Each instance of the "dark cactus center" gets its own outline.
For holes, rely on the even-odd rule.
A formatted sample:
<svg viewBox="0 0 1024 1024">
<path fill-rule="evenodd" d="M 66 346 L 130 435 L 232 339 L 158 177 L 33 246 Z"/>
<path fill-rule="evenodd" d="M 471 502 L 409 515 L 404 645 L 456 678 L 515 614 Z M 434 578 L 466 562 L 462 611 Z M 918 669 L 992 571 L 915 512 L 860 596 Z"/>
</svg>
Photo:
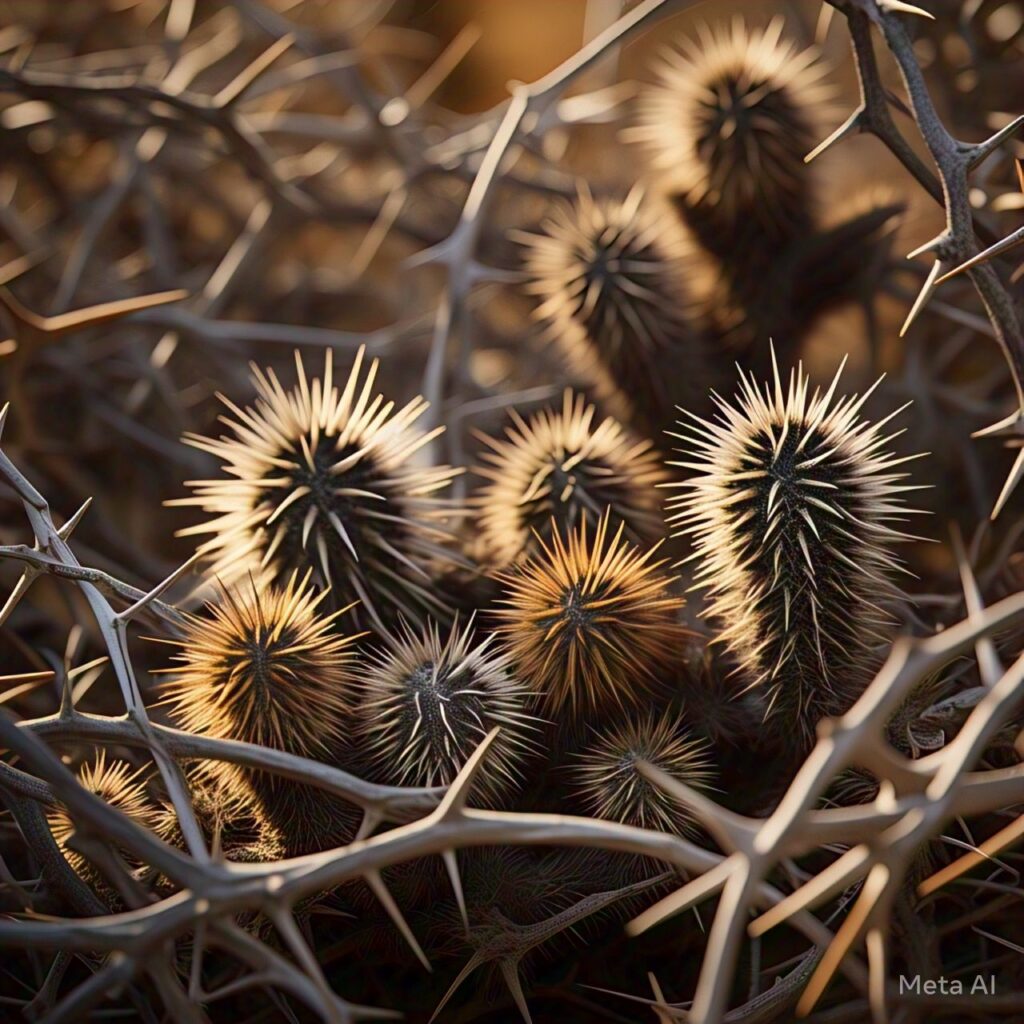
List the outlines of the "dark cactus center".
<svg viewBox="0 0 1024 1024">
<path fill-rule="evenodd" d="M 281 672 L 293 672 L 297 666 L 296 659 L 280 653 L 291 647 L 295 639 L 293 631 L 285 628 L 275 640 L 270 640 L 270 630 L 265 626 L 259 626 L 253 635 L 241 640 L 237 651 L 224 657 L 221 664 L 223 684 L 241 661 L 247 664 L 244 682 L 251 694 L 247 699 L 253 701 L 257 713 L 266 711 L 274 702 L 274 689 Z"/>
<path fill-rule="evenodd" d="M 472 672 L 464 670 L 453 676 L 445 667 L 438 669 L 433 661 L 425 661 L 406 677 L 406 694 L 401 721 L 402 733 L 407 742 L 425 743 L 435 764 L 458 763 L 461 748 L 472 735 L 479 732 L 487 713 L 485 702 L 473 684 Z"/>
<path fill-rule="evenodd" d="M 320 437 L 312 453 L 312 469 L 300 449 L 289 454 L 296 464 L 290 473 L 291 488 L 307 487 L 308 492 L 288 506 L 279 519 L 286 532 L 279 549 L 279 557 L 289 569 L 318 563 L 317 535 L 322 535 L 331 567 L 342 566 L 352 561 L 352 554 L 329 517 L 334 516 L 342 526 L 356 552 L 361 555 L 366 543 L 366 533 L 369 522 L 367 512 L 385 511 L 385 502 L 338 492 L 348 490 L 378 492 L 382 475 L 368 454 L 340 473 L 331 473 L 332 469 L 358 451 L 354 445 L 336 446 L 336 437 Z M 317 513 L 304 549 L 302 540 L 307 518 L 314 507 Z M 282 501 L 291 490 L 281 492 Z"/>
</svg>

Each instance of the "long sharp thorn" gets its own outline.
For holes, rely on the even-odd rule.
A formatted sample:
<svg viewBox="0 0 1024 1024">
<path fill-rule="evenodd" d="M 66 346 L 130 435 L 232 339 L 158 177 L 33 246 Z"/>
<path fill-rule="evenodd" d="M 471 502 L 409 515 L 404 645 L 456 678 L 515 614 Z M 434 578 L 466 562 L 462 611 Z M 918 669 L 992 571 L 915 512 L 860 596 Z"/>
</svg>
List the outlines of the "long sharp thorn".
<svg viewBox="0 0 1024 1024">
<path fill-rule="evenodd" d="M 425 954 L 378 871 L 372 871 L 365 874 L 364 878 L 371 890 L 387 912 L 390 918 L 418 959 L 428 972 L 432 972 L 432 967 Z"/>
<path fill-rule="evenodd" d="M 1024 243 L 1024 228 L 1021 228 L 989 247 L 943 275 L 937 283 L 941 283 L 982 263 L 986 262 L 1011 250 Z"/>
<path fill-rule="evenodd" d="M 57 531 L 62 540 L 67 540 L 71 535 L 84 515 L 91 505 L 93 499 L 90 495 L 82 504 L 79 508 Z"/>
<path fill-rule="evenodd" d="M 969 154 L 968 170 L 973 170 L 988 156 L 1007 140 L 1016 135 L 1024 124 L 1024 115 L 1020 115 L 987 139 L 975 145 L 966 147 Z"/>
<path fill-rule="evenodd" d="M 202 553 L 198 551 L 183 563 L 159 584 L 132 605 L 125 609 L 116 616 L 118 620 L 128 622 L 155 600 L 196 564 L 198 560 L 202 557 Z"/>
<path fill-rule="evenodd" d="M 476 953 L 471 958 L 461 970 L 452 983 L 441 1000 L 430 1019 L 429 1024 L 433 1024 L 441 1012 L 461 985 L 466 979 L 483 961 Z"/>
<path fill-rule="evenodd" d="M 503 959 L 500 963 L 501 972 L 516 1005 L 526 1024 L 532 1024 L 532 1019 L 519 976 L 517 960 Z"/>
<path fill-rule="evenodd" d="M 856 134 L 861 130 L 863 110 L 858 108 L 839 126 L 822 141 L 804 156 L 803 162 L 808 165 L 832 146 L 850 135 Z"/>
<path fill-rule="evenodd" d="M 456 851 L 452 849 L 443 850 L 441 855 L 453 890 L 465 933 L 468 935 L 470 930 L 467 907 L 459 870 Z"/>
<path fill-rule="evenodd" d="M 991 519 L 995 520 L 1024 476 L 1024 448 L 1021 448 L 991 513 Z"/>
<path fill-rule="evenodd" d="M 482 769 L 487 752 L 501 729 L 495 726 L 484 738 L 450 785 L 447 792 L 434 813 L 439 820 L 458 817 L 464 808 L 476 777 Z"/>
<path fill-rule="evenodd" d="M 911 15 L 920 16 L 930 20 L 935 20 L 935 16 L 926 10 L 903 2 L 903 0 L 877 0 L 879 6 L 884 10 L 891 13 L 899 13 Z"/>
<path fill-rule="evenodd" d="M 924 308 L 934 292 L 937 285 L 941 279 L 939 276 L 942 272 L 943 264 L 941 260 L 935 260 L 921 289 L 899 332 L 899 336 L 903 338 L 919 314 Z"/>
</svg>

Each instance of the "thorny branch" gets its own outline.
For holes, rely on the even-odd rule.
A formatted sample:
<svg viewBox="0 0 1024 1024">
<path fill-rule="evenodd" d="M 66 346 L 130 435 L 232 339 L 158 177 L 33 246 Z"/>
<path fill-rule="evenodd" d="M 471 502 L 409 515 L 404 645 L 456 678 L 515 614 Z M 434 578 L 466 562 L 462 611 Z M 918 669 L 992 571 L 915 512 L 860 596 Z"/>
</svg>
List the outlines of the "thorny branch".
<svg viewBox="0 0 1024 1024">
<path fill-rule="evenodd" d="M 930 253 L 936 258 L 900 332 L 905 334 L 943 280 L 963 270 L 968 272 L 989 317 L 995 336 L 1007 359 L 1017 397 L 1018 411 L 991 431 L 1015 436 L 1024 430 L 1024 340 L 1018 308 L 993 266 L 982 263 L 976 237 L 992 242 L 988 231 L 976 224 L 970 202 L 969 174 L 1024 126 L 1024 115 L 980 143 L 965 143 L 954 138 L 939 118 L 902 18 L 906 13 L 932 17 L 925 11 L 894 0 L 828 0 L 847 17 L 861 92 L 861 104 L 847 120 L 807 156 L 808 161 L 845 137 L 865 130 L 877 136 L 924 188 L 944 205 L 947 226 L 938 236 L 909 254 L 909 258 Z M 900 72 L 915 123 L 938 172 L 938 179 L 922 162 L 895 125 L 873 47 L 871 25 L 878 26 Z M 1024 474 L 1023 448 L 991 515 L 996 516 Z M 989 258 L 1006 249 L 995 245 L 985 251 Z"/>
<path fill-rule="evenodd" d="M 0 923 L 0 943 L 16 942 L 25 947 L 125 953 L 138 969 L 138 952 L 158 946 L 206 921 L 230 931 L 230 917 L 248 909 L 293 908 L 297 900 L 404 861 L 474 845 L 582 845 L 646 856 L 690 874 L 688 884 L 635 919 L 633 930 L 642 930 L 717 892 L 722 892 L 690 1020 L 720 1020 L 731 988 L 731 971 L 751 908 L 765 910 L 755 929 L 790 919 L 814 945 L 830 949 L 818 970 L 838 968 L 832 937 L 807 911 L 819 898 L 868 874 L 883 861 L 895 886 L 914 851 L 950 817 L 983 813 L 1024 800 L 1024 768 L 970 773 L 979 750 L 1007 715 L 1024 673 L 1024 658 L 991 684 L 989 695 L 974 708 L 958 739 L 930 757 L 913 762 L 887 747 L 883 727 L 896 706 L 917 682 L 1003 627 L 1024 617 L 1024 596 L 1017 595 L 984 610 L 976 609 L 965 621 L 931 638 L 898 641 L 885 667 L 854 708 L 823 735 L 775 813 L 763 821 L 742 818 L 668 778 L 657 780 L 687 804 L 725 851 L 724 857 L 677 837 L 585 818 L 481 811 L 466 807 L 466 799 L 489 744 L 483 744 L 436 808 L 408 824 L 334 850 L 272 864 L 217 864 L 175 851 L 85 790 L 38 738 L 44 736 L 159 746 L 168 757 L 216 757 L 252 765 L 262 753 L 262 766 L 346 796 L 380 817 L 415 814 L 433 794 L 371 786 L 327 766 L 239 743 L 196 737 L 129 718 L 108 720 L 75 712 L 25 723 L 0 722 L 0 737 L 32 773 L 6 768 L 0 787 L 32 801 L 59 799 L 85 823 L 187 887 L 187 891 L 140 909 L 90 920 Z M 818 811 L 813 804 L 837 772 L 850 765 L 868 765 L 893 781 L 871 805 Z M 767 881 L 780 861 L 841 840 L 863 842 L 795 893 L 787 897 Z M 3 468 L 46 535 L 45 502 L 5 458 Z M 306 982 L 286 986 L 309 996 Z M 82 589 L 94 586 L 85 579 L 69 580 Z M 873 977 L 885 965 L 869 961 Z"/>
</svg>

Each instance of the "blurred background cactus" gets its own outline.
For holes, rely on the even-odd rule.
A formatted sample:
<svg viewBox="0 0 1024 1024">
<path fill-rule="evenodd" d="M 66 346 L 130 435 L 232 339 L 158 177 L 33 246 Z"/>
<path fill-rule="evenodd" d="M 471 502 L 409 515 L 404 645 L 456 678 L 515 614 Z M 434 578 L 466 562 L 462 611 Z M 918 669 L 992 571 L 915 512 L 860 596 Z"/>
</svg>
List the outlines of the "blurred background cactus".
<svg viewBox="0 0 1024 1024">
<path fill-rule="evenodd" d="M 1018 1020 L 1024 983 L 1018 852 L 1024 802 L 1022 278 L 1024 6 L 1016 0 L 849 0 L 758 3 L 729 0 L 449 0 L 366 4 L 348 0 L 0 0 L 0 384 L 4 405 L 0 479 L 0 1003 L 12 1019 L 227 1021 L 624 1021 Z M 928 1001 L 897 989 L 902 975 L 997 978 L 994 992 Z"/>
</svg>

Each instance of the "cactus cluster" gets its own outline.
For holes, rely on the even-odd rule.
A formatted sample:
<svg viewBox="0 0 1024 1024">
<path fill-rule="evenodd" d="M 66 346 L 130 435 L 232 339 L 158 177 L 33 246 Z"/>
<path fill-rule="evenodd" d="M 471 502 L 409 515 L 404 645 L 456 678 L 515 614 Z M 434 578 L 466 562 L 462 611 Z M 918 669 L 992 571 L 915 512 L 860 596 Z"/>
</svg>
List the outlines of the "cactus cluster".
<svg viewBox="0 0 1024 1024">
<path fill-rule="evenodd" d="M 835 77 L 817 51 L 787 40 L 780 18 L 756 28 L 739 19 L 680 38 L 646 65 L 636 90 L 599 90 L 549 105 L 527 89 L 525 108 L 450 137 L 451 116 L 420 136 L 412 122 L 439 83 L 426 77 L 390 103 L 361 88 L 323 148 L 268 160 L 264 137 L 300 138 L 321 123 L 291 109 L 294 97 L 362 79 L 356 63 L 328 53 L 314 30 L 297 30 L 207 103 L 172 76 L 138 127 L 146 146 L 199 110 L 206 135 L 245 152 L 247 172 L 277 198 L 244 211 L 236 243 L 200 248 L 214 275 L 188 307 L 127 323 L 166 332 L 152 351 L 123 353 L 103 372 L 132 380 L 101 415 L 170 454 L 165 465 L 124 467 L 131 480 L 151 470 L 161 485 L 153 521 L 132 527 L 162 537 L 157 555 L 121 580 L 118 531 L 105 526 L 79 554 L 68 541 L 81 513 L 46 532 L 47 502 L 0 457 L 0 476 L 26 505 L 34 536 L 3 537 L 3 554 L 29 567 L 0 613 L 0 642 L 29 584 L 46 574 L 79 584 L 93 612 L 109 597 L 112 618 L 94 631 L 111 651 L 122 705 L 74 680 L 79 624 L 62 662 L 50 633 L 56 602 L 17 622 L 59 682 L 60 715 L 35 707 L 19 723 L 57 741 L 80 785 L 172 848 L 147 865 L 133 849 L 90 833 L 51 787 L 33 791 L 13 756 L 0 783 L 20 832 L 32 837 L 22 798 L 47 802 L 34 821 L 49 857 L 1 859 L 0 901 L 14 901 L 30 871 L 56 879 L 75 912 L 124 914 L 122 929 L 191 900 L 195 878 L 223 888 L 258 877 L 256 864 L 305 873 L 300 882 L 185 925 L 160 940 L 191 993 L 227 993 L 233 1009 L 252 987 L 225 950 L 276 986 L 296 962 L 310 975 L 280 1000 L 281 1019 L 297 1019 L 288 998 L 322 999 L 329 964 L 359 962 L 342 1018 L 374 1017 L 381 990 L 408 995 L 410 1019 L 506 1020 L 507 1001 L 529 1022 L 530 971 L 583 924 L 617 958 L 617 926 L 636 901 L 678 886 L 681 867 L 772 810 L 827 719 L 844 715 L 864 692 L 902 628 L 932 628 L 960 598 L 930 602 L 925 624 L 900 586 L 918 570 L 934 581 L 954 565 L 911 550 L 911 452 L 928 445 L 891 425 L 909 388 L 872 383 L 892 354 L 857 337 L 841 352 L 805 343 L 826 310 L 876 295 L 903 200 L 882 190 L 869 203 L 826 211 L 818 166 L 803 159 L 827 134 Z M 884 738 L 907 761 L 940 750 L 969 706 L 958 678 L 941 672 L 895 710 Z M 606 132 L 621 164 L 556 174 L 561 132 L 580 123 Z M 267 295 L 247 299 L 267 322 L 216 320 L 256 242 L 268 258 Z M 297 287 L 292 265 L 317 231 L 350 216 L 361 230 Z M 882 785 L 866 764 L 853 764 L 818 795 L 828 807 L 873 802 Z M 273 32 L 285 15 L 260 2 L 212 14 L 211 39 L 231 44 L 235 14 L 253 31 Z M 145 410 L 172 387 L 163 369 L 178 345 L 189 354 L 168 423 L 150 424 Z M 27 415 L 17 437 L 64 485 L 75 479 Z M 652 955 L 674 965 L 705 943 L 698 927 L 651 939 Z M 131 179 L 148 239 L 163 242 L 148 170 Z M 380 179 L 395 187 L 381 203 L 331 201 L 330 187 L 369 191 Z M 984 667 L 1020 654 L 1019 630 L 978 656 Z M 33 100 L 2 118 L 57 118 L 66 107 Z M 549 836 L 573 815 L 588 819 L 559 850 Z M 0 229 L 33 238 L 33 219 L 0 216 Z M 688 1003 L 653 984 L 659 1017 Z M 498 829 L 529 816 L 532 830 L 519 846 Z M 308 54 L 259 81 L 292 45 Z M 388 177 L 375 146 L 410 166 Z M 410 311 L 442 281 L 429 317 Z M 980 508 L 989 482 L 978 473 L 968 488 Z M 629 845 L 649 833 L 661 863 Z M 360 308 L 350 324 L 335 308 L 338 295 Z M 125 274 L 149 263 L 125 245 Z M 151 975 L 163 998 L 182 979 Z M 710 800 L 722 804 L 723 828 L 708 823 Z M 308 361 L 313 344 L 325 348 L 322 370 Z M 385 322 L 376 303 L 383 294 L 396 306 Z M 237 355 L 252 340 L 251 376 Z M 386 45 L 420 46 L 396 30 Z M 568 991 L 563 972 L 544 988 Z M 201 867 L 175 874 L 176 857 Z"/>
<path fill-rule="evenodd" d="M 875 289 L 887 259 L 888 243 L 904 207 L 899 203 L 874 203 L 841 219 L 830 217 L 814 167 L 804 160 L 825 135 L 834 96 L 827 65 L 813 47 L 802 49 L 783 36 L 784 20 L 778 16 L 761 28 L 753 28 L 740 17 L 714 28 L 702 23 L 695 34 L 663 49 L 652 83 L 641 92 L 635 123 L 622 133 L 648 155 L 650 192 L 667 197 L 678 213 L 695 272 L 692 294 L 708 325 L 705 329 L 716 343 L 747 351 L 773 336 L 789 352 L 825 311 L 845 302 L 861 301 Z"/>
<path fill-rule="evenodd" d="M 658 782 L 665 775 L 699 792 L 730 785 L 729 747 L 737 742 L 785 752 L 805 748 L 818 720 L 849 708 L 869 678 L 901 597 L 895 582 L 903 493 L 912 489 L 882 421 L 862 418 L 871 394 L 841 396 L 839 372 L 822 392 L 799 367 L 763 386 L 743 372 L 735 404 L 715 395 L 718 413 L 711 421 L 694 414 L 683 424 L 681 458 L 664 461 L 653 445 L 567 391 L 561 407 L 513 417 L 504 442 L 482 435 L 485 485 L 448 524 L 431 504 L 429 526 L 412 542 L 406 494 L 391 491 L 398 479 L 431 495 L 454 471 L 400 460 L 427 444 L 401 418 L 388 428 L 393 402 L 371 395 L 372 377 L 359 389 L 360 355 L 337 394 L 329 362 L 323 378 L 300 376 L 291 393 L 270 374 L 257 377 L 262 400 L 232 421 L 238 437 L 211 446 L 230 461 L 228 475 L 205 483 L 235 544 L 243 528 L 260 561 L 244 572 L 220 542 L 201 546 L 213 592 L 205 607 L 181 613 L 161 696 L 173 723 L 193 734 L 261 746 L 318 761 L 376 783 L 433 792 L 449 784 L 494 728 L 470 805 L 576 811 L 634 827 L 699 838 L 691 808 Z M 639 893 L 662 884 L 656 865 L 608 854 L 558 855 L 497 850 L 445 855 L 459 881 L 458 900 L 437 865 L 416 861 L 321 895 L 303 914 L 330 906 L 359 918 L 350 938 L 387 963 L 463 949 L 468 966 L 437 1005 L 443 1008 L 474 965 L 502 964 L 514 996 L 521 989 L 518 962 L 578 919 L 595 926 Z M 191 765 L 186 777 L 202 833 L 233 861 L 257 861 L 344 845 L 360 835 L 360 816 L 348 802 L 309 785 L 227 760 Z M 178 847 L 187 848 L 184 831 L 157 777 L 101 760 L 81 773 L 83 785 Z M 423 601 L 400 602 L 391 627 L 371 615 L 362 633 L 330 584 L 361 595 L 432 590 L 449 564 L 488 555 L 467 577 L 465 601 L 477 609 L 467 621 Z M 302 457 L 329 450 L 324 477 L 341 482 L 365 458 L 390 469 L 386 485 L 365 475 L 362 487 L 314 488 L 283 452 L 294 438 Z M 57 807 L 48 823 L 71 868 L 113 908 L 121 899 L 71 843 L 72 819 Z M 345 571 L 329 568 L 340 555 L 315 529 L 345 514 Z M 672 529 L 689 544 L 690 556 L 675 567 L 657 536 Z M 731 665 L 707 659 L 693 625 L 709 631 Z M 859 776 L 832 797 L 847 801 L 872 792 Z M 686 607 L 685 581 L 709 594 L 703 609 Z M 658 511 L 659 485 L 682 491 Z M 282 510 L 302 508 L 301 519 L 278 525 Z M 349 453 L 347 422 L 364 438 Z M 257 915 L 240 922 L 256 935 L 264 926 Z M 175 888 L 161 875 L 154 884 L 161 893 Z M 759 699 L 741 710 L 745 691 Z M 416 550 L 429 528 L 437 537 Z"/>
<path fill-rule="evenodd" d="M 752 690 L 763 715 L 756 742 L 769 749 L 803 748 L 820 718 L 846 710 L 866 683 L 882 643 L 893 631 L 892 607 L 900 600 L 892 544 L 903 539 L 901 494 L 912 489 L 881 422 L 862 418 L 871 394 L 840 396 L 838 372 L 826 390 L 812 392 L 802 368 L 793 370 L 785 387 L 777 366 L 769 386 L 742 372 L 736 404 L 718 398 L 715 420 L 691 416 L 683 430 L 683 458 L 663 464 L 650 443 L 630 436 L 612 417 L 594 425 L 595 409 L 567 391 L 561 409 L 544 409 L 527 420 L 515 412 L 505 442 L 484 437 L 487 481 L 467 507 L 452 559 L 483 549 L 490 556 L 465 585 L 477 611 L 469 621 L 408 611 L 394 626 L 351 635 L 351 609 L 333 607 L 311 550 L 301 579 L 294 569 L 285 586 L 258 572 L 220 590 L 204 612 L 187 613 L 165 698 L 176 721 L 192 732 L 253 742 L 320 760 L 380 783 L 428 788 L 448 785 L 491 730 L 497 727 L 472 801 L 486 806 L 576 808 L 624 824 L 692 835 L 692 812 L 651 778 L 646 765 L 699 790 L 722 782 L 721 744 L 735 741 L 745 714 L 714 712 Z M 219 779 L 237 778 L 253 795 L 271 829 L 292 852 L 351 839 L 357 819 L 324 794 L 250 770 L 221 765 Z M 734 669 L 703 663 L 682 594 L 683 580 L 654 536 L 670 528 L 689 540 L 694 584 L 709 591 L 704 616 Z M 374 526 L 373 554 L 358 567 L 375 593 L 379 551 L 397 550 L 408 524 L 384 500 Z M 429 915 L 445 880 L 414 866 L 395 883 L 409 897 L 405 912 Z M 266 403 L 247 415 L 255 436 L 275 437 Z M 665 484 L 684 489 L 664 517 L 651 494 Z M 295 395 L 330 395 L 330 374 L 324 380 L 301 377 Z M 614 858 L 601 867 L 611 889 L 637 880 L 614 866 Z M 433 482 L 452 471 L 419 465 L 411 478 Z M 217 573 L 221 552 L 201 547 Z M 447 558 L 438 550 L 430 566 L 440 573 Z M 386 417 L 392 405 L 380 398 L 378 417 Z M 488 862 L 470 858 L 470 872 Z"/>
</svg>

